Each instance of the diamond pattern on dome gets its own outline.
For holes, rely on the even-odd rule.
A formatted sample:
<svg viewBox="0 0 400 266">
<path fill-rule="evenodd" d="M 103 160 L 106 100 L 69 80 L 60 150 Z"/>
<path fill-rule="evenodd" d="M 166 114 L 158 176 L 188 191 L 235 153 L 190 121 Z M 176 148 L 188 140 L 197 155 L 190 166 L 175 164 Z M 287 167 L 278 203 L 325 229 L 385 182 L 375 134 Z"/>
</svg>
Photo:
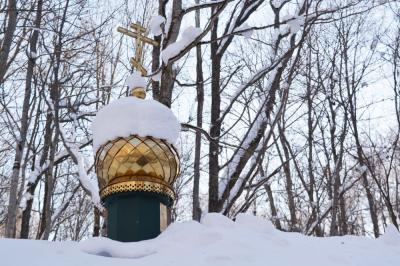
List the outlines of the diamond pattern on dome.
<svg viewBox="0 0 400 266">
<path fill-rule="evenodd" d="M 137 165 L 138 164 L 143 167 L 147 164 L 149 163 L 149 162 L 145 156 L 141 156 L 137 161 Z"/>
<path fill-rule="evenodd" d="M 142 186 L 138 186 L 132 185 L 144 178 L 149 178 L 153 181 L 145 181 L 150 183 L 154 182 L 158 183 L 157 187 L 162 186 L 168 187 L 157 191 L 160 192 L 169 190 L 178 173 L 179 167 L 179 158 L 174 148 L 169 144 L 163 140 L 150 137 L 146 137 L 142 138 L 137 136 L 131 136 L 126 138 L 118 138 L 107 143 L 98 149 L 96 156 L 96 170 L 98 177 L 101 191 L 106 191 L 106 188 L 112 185 L 114 186 L 122 182 L 129 182 L 129 188 L 121 188 L 121 184 L 119 191 L 138 191 Z"/>
</svg>

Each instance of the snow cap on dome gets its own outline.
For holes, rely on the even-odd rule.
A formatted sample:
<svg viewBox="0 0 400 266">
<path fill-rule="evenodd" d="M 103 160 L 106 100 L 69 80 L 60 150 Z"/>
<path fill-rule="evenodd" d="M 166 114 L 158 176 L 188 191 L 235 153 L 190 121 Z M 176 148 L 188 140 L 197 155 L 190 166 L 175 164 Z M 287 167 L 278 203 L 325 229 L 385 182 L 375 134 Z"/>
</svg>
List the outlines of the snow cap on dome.
<svg viewBox="0 0 400 266">
<path fill-rule="evenodd" d="M 180 125 L 177 119 L 171 110 L 163 104 L 153 100 L 144 100 L 134 97 L 125 97 L 114 101 L 100 109 L 95 117 L 92 125 L 93 135 L 93 149 L 96 152 L 100 146 L 119 137 L 127 137 L 131 135 L 137 135 L 141 137 L 149 136 L 165 140 L 171 144 L 175 143 L 178 137 L 180 129 Z"/>
</svg>

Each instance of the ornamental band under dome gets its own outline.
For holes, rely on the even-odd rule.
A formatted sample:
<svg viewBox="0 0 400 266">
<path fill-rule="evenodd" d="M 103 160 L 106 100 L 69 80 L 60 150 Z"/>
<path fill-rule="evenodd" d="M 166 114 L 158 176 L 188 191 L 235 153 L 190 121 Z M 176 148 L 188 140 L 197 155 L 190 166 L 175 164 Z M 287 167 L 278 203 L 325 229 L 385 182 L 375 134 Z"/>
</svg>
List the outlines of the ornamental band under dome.
<svg viewBox="0 0 400 266">
<path fill-rule="evenodd" d="M 172 185 L 179 172 L 179 157 L 173 145 L 179 135 L 180 125 L 171 110 L 157 101 L 141 99 L 145 96 L 144 89 L 140 87 L 144 83 L 140 74 L 134 73 L 131 77 L 128 85 L 132 90 L 132 96 L 116 100 L 101 109 L 97 114 L 93 123 L 93 142 L 95 153 L 95 163 L 100 189 L 100 196 L 108 211 L 107 224 L 107 234 L 109 238 L 125 242 L 142 240 L 156 237 L 167 225 L 167 207 L 171 205 L 174 199 L 174 193 Z"/>
</svg>

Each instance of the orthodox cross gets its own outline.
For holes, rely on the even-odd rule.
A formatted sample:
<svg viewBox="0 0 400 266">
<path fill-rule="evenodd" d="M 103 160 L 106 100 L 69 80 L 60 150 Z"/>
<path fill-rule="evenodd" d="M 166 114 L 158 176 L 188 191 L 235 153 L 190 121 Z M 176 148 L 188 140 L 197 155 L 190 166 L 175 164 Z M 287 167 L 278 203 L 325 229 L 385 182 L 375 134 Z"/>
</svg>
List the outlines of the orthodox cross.
<svg viewBox="0 0 400 266">
<path fill-rule="evenodd" d="M 130 62 L 131 66 L 141 72 L 142 76 L 146 76 L 147 74 L 147 70 L 143 67 L 142 63 L 143 59 L 143 45 L 147 43 L 148 44 L 150 44 L 154 46 L 158 46 L 158 42 L 152 39 L 147 37 L 147 29 L 138 23 L 133 23 L 129 26 L 135 31 L 132 31 L 126 28 L 120 27 L 117 28 L 117 31 L 123 34 L 133 38 L 136 39 L 135 53 L 135 57 L 130 58 Z"/>
</svg>

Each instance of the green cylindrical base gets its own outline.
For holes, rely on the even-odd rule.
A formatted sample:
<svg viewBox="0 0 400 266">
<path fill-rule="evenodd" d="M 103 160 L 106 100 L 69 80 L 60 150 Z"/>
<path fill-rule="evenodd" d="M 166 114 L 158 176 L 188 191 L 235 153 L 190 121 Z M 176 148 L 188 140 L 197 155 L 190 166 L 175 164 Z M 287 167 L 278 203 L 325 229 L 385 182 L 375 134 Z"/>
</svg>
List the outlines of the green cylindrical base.
<svg viewBox="0 0 400 266">
<path fill-rule="evenodd" d="M 111 239 L 124 242 L 132 242 L 155 238 L 159 235 L 166 223 L 166 206 L 169 206 L 171 202 L 168 197 L 156 193 L 146 192 L 124 192 L 122 193 L 114 194 L 107 197 L 104 200 L 108 212 L 107 225 L 107 236 Z"/>
</svg>

